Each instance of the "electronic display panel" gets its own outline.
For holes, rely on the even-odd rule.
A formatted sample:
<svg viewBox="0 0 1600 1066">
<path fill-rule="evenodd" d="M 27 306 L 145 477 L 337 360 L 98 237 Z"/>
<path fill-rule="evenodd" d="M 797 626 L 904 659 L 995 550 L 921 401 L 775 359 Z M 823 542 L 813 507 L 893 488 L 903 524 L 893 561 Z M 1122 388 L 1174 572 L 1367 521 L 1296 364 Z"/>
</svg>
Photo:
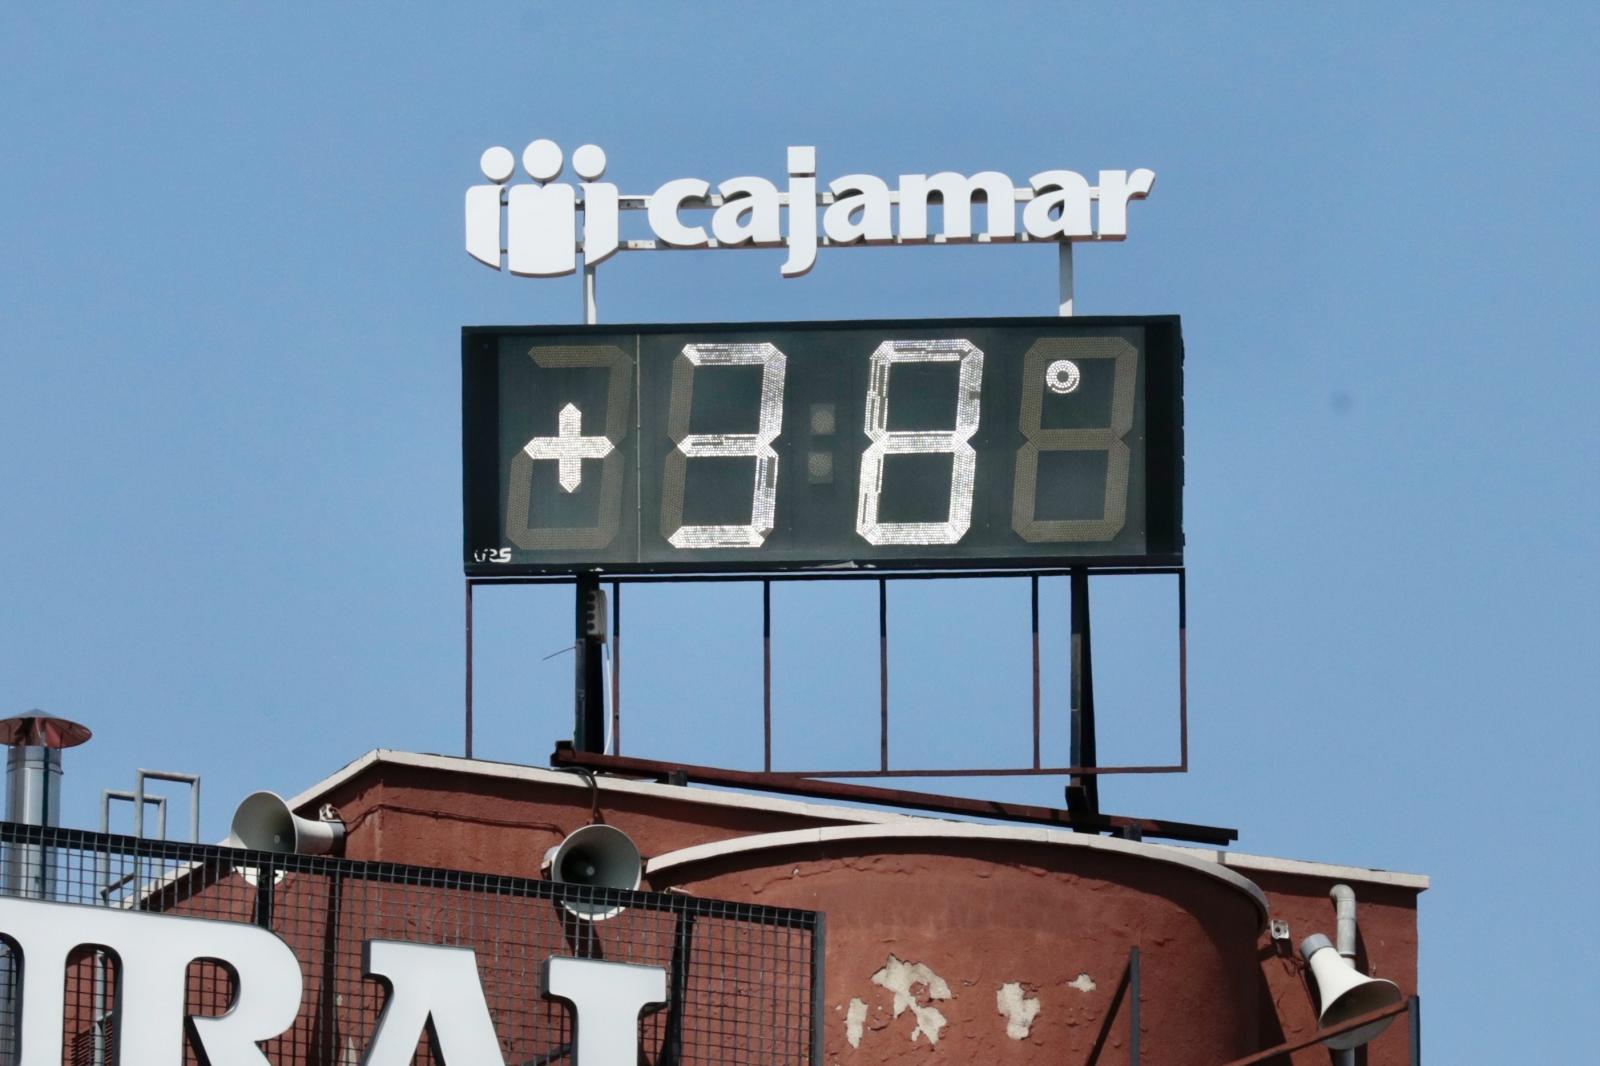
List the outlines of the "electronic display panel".
<svg viewBox="0 0 1600 1066">
<path fill-rule="evenodd" d="M 555 573 L 750 572 L 851 567 L 878 569 L 1181 565 L 1182 559 L 1182 342 L 1176 316 L 561 327 L 469 327 L 463 331 L 464 570 L 473 576 Z"/>
</svg>

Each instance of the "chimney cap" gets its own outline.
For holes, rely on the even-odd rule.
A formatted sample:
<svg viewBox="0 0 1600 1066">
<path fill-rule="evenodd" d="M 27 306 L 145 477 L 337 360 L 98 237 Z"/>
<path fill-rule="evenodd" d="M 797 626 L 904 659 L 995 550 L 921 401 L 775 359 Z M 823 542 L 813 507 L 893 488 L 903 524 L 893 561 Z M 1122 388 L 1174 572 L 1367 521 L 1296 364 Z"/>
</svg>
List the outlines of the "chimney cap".
<svg viewBox="0 0 1600 1066">
<path fill-rule="evenodd" d="M 66 719 L 46 715 L 37 708 L 23 714 L 0 720 L 0 742 L 8 746 L 41 746 L 57 749 L 63 749 L 80 745 L 90 739 L 92 734 L 88 727 Z"/>
</svg>

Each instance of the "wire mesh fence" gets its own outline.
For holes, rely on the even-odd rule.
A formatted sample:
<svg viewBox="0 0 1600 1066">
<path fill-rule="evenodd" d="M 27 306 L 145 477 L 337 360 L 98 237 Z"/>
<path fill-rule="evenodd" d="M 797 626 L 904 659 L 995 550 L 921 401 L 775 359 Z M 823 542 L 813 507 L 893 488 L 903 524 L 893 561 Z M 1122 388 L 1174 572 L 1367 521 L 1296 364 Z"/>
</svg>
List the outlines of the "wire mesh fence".
<svg viewBox="0 0 1600 1066">
<path fill-rule="evenodd" d="M 545 1066 L 572 1060 L 573 1023 L 567 1006 L 542 995 L 542 966 L 550 957 L 565 956 L 660 967 L 667 973 L 668 1003 L 639 1019 L 640 1062 L 655 1066 L 818 1063 L 824 925 L 816 912 L 665 894 L 558 884 L 546 881 L 317 856 L 288 855 L 0 822 L 0 896 L 252 924 L 276 934 L 294 953 L 304 976 L 300 1009 L 291 1028 L 260 1046 L 274 1066 L 340 1066 L 359 1063 L 376 1030 L 389 992 L 384 981 L 364 973 L 363 950 L 368 941 L 385 940 L 471 948 L 506 1066 Z M 118 1006 L 129 966 L 106 944 L 78 945 L 66 959 L 63 1062 L 72 1066 L 118 1066 Z M 26 964 L 23 930 L 0 928 L 0 1066 L 43 1066 L 19 1061 L 19 1004 Z M 218 960 L 196 959 L 187 966 L 185 1014 L 198 1017 L 222 1015 L 234 1001 L 236 975 Z M 443 1066 L 431 1031 L 422 1031 L 412 1061 L 417 1066 Z M 191 1040 L 183 1061 L 200 1066 Z M 578 914 L 611 914 L 596 922 Z"/>
</svg>

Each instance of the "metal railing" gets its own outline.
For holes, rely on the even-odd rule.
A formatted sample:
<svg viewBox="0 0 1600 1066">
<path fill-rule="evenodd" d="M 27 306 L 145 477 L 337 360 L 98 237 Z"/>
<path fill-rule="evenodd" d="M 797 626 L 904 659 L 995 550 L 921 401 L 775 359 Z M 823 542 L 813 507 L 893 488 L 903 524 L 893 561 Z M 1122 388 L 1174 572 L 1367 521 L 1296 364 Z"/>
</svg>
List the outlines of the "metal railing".
<svg viewBox="0 0 1600 1066">
<path fill-rule="evenodd" d="M 473 948 L 506 1063 L 521 1066 L 569 1061 L 573 1030 L 567 1007 L 540 996 L 542 963 L 551 956 L 573 956 L 662 967 L 668 974 L 670 1002 L 640 1019 L 641 1060 L 654 1066 L 820 1064 L 824 928 L 820 913 L 695 897 L 558 884 L 543 880 L 314 856 L 285 855 L 66 829 L 0 822 L 0 847 L 49 868 L 52 901 L 256 924 L 276 934 L 293 950 L 305 975 L 301 1009 L 290 1029 L 262 1045 L 274 1066 L 358 1062 L 375 1031 L 386 997 L 384 983 L 363 973 L 362 950 L 367 940 L 384 939 Z M 84 944 L 68 961 L 65 992 L 66 1062 L 87 1066 L 113 1066 L 121 965 L 114 954 Z M 221 1015 L 233 1001 L 233 974 L 215 961 L 197 960 L 188 969 L 186 1013 L 199 1016 Z M 18 959 L 9 931 L 0 928 L 0 1063 L 15 1063 Z M 619 912 L 598 923 L 576 918 L 567 906 Z M 438 1061 L 423 1038 L 412 1061 L 420 1066 Z M 7 883 L 0 894 L 30 895 Z"/>
</svg>

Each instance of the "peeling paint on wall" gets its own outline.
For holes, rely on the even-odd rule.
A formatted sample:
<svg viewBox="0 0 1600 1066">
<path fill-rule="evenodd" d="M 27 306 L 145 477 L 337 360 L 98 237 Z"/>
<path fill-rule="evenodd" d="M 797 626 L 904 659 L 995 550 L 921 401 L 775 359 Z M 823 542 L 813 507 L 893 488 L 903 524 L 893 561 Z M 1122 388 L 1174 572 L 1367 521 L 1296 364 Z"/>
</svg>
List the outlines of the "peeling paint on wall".
<svg viewBox="0 0 1600 1066">
<path fill-rule="evenodd" d="M 1072 981 L 1067 983 L 1067 987 L 1074 988 L 1084 993 L 1092 992 L 1098 987 L 1088 973 L 1081 973 Z"/>
<path fill-rule="evenodd" d="M 871 981 L 894 993 L 893 1015 L 896 1019 L 907 1009 L 911 1010 L 917 1023 L 911 1034 L 913 1044 L 925 1035 L 930 1044 L 937 1045 L 941 1030 L 947 1025 L 947 1020 L 937 1008 L 923 1004 L 914 990 L 921 985 L 929 1001 L 951 1000 L 952 996 L 948 983 L 925 964 L 902 961 L 891 953 L 884 967 L 872 975 Z"/>
<path fill-rule="evenodd" d="M 1036 997 L 1025 997 L 1022 985 L 1016 982 L 1009 982 L 1002 985 L 996 994 L 997 1011 L 1007 1019 L 1006 1034 L 1012 1040 L 1022 1040 L 1028 1036 L 1033 1022 L 1040 1012 L 1040 1000 Z"/>
<path fill-rule="evenodd" d="M 845 1018 L 847 1043 L 853 1048 L 859 1048 L 867 1012 L 867 1004 L 859 998 L 852 998 Z"/>
</svg>

